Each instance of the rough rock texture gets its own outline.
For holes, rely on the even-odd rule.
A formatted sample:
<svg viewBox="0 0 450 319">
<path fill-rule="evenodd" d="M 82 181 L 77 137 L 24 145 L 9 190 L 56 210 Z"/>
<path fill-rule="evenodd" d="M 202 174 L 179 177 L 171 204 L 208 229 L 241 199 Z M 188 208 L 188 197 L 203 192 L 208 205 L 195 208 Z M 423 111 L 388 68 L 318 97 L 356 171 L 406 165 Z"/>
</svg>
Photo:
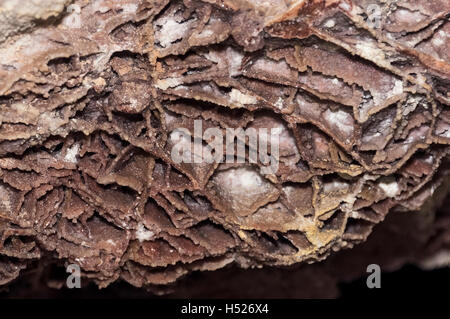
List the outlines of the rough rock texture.
<svg viewBox="0 0 450 319">
<path fill-rule="evenodd" d="M 34 298 L 57 297 L 88 298 L 256 298 L 293 298 L 376 297 L 379 292 L 382 296 L 423 297 L 442 297 L 442 288 L 445 289 L 450 273 L 450 268 L 440 269 L 428 272 L 404 264 L 420 264 L 423 260 L 435 255 L 435 251 L 440 251 L 440 263 L 436 263 L 433 267 L 449 267 L 450 259 L 441 257 L 447 255 L 450 247 L 448 227 L 444 226 L 450 218 L 450 210 L 441 209 L 434 218 L 427 212 L 394 212 L 387 215 L 385 220 L 374 228 L 373 232 L 365 242 L 350 249 L 345 249 L 333 254 L 323 262 L 310 264 L 301 263 L 286 267 L 266 267 L 259 269 L 242 269 L 235 265 L 227 267 L 211 272 L 196 272 L 179 280 L 173 284 L 147 291 L 118 281 L 99 291 L 94 284 L 86 285 L 81 289 L 67 289 L 63 285 L 66 274 L 63 265 L 55 266 L 51 260 L 40 259 L 35 267 L 30 267 L 22 272 L 19 280 L 0 289 L 0 298 Z M 382 289 L 366 289 L 367 265 L 377 263 L 383 271 L 381 278 Z M 448 198 L 444 207 L 448 207 L 450 202 Z M 158 297 L 155 293 L 165 293 Z"/>
<path fill-rule="evenodd" d="M 51 20 L 60 15 L 61 13 L 70 2 L 69 0 L 40 0 L 36 1 L 28 0 L 23 1 L 11 0 L 0 0 L 0 43 L 1 43 L 17 34 L 28 30 L 36 26 L 51 22 Z"/>
<path fill-rule="evenodd" d="M 113 1 L 74 1 L 67 10 L 61 10 L 69 1 L 33 1 L 19 8 L 6 0 L 1 1 L 0 45 L 0 284 L 7 284 L 39 259 L 80 265 L 84 277 L 104 287 L 120 278 L 138 287 L 162 287 L 195 270 L 214 270 L 233 263 L 241 267 L 280 266 L 320 261 L 341 248 L 350 248 L 367 239 L 375 224 L 381 223 L 389 212 L 422 212 L 444 233 L 450 228 L 447 219 L 435 219 L 434 212 L 449 191 L 450 127 L 450 21 L 450 4 L 447 0 L 381 1 L 314 0 L 310 1 L 257 0 Z M 281 128 L 279 171 L 273 174 L 262 174 L 260 168 L 267 164 L 175 163 L 171 157 L 171 131 L 182 126 L 193 132 L 195 119 L 203 119 L 203 131 L 210 127 L 231 128 Z M 423 234 L 435 243 L 429 256 L 420 260 L 425 267 L 440 264 L 448 257 L 448 241 Z M 375 24 L 369 6 L 376 3 L 382 14 Z"/>
</svg>

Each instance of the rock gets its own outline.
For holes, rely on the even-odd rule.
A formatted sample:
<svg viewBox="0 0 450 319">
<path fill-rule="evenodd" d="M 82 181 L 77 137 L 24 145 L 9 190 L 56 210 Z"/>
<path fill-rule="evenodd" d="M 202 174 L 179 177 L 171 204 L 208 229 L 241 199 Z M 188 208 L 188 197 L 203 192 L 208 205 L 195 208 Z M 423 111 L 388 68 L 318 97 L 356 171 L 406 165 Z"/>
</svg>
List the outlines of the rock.
<svg viewBox="0 0 450 319">
<path fill-rule="evenodd" d="M 301 265 L 333 258 L 335 252 L 365 242 L 376 224 L 382 224 L 387 215 L 422 213 L 431 230 L 439 223 L 435 213 L 448 194 L 450 137 L 450 65 L 447 16 L 450 9 L 446 1 L 416 1 L 412 3 L 376 1 L 377 10 L 371 12 L 364 1 L 278 1 L 280 6 L 270 6 L 267 1 L 164 0 L 76 1 L 28 1 L 26 5 L 0 0 L 0 148 L 0 285 L 9 283 L 38 259 L 80 266 L 83 282 L 95 281 L 101 288 L 121 279 L 135 286 L 161 290 L 193 271 L 215 270 L 231 265 L 247 268 Z M 447 264 L 448 258 L 442 239 L 414 262 L 428 268 Z M 417 233 L 423 243 L 433 240 L 427 228 Z M 385 16 L 380 21 L 373 14 L 378 10 Z M 417 18 L 420 28 L 408 22 Z"/>
</svg>

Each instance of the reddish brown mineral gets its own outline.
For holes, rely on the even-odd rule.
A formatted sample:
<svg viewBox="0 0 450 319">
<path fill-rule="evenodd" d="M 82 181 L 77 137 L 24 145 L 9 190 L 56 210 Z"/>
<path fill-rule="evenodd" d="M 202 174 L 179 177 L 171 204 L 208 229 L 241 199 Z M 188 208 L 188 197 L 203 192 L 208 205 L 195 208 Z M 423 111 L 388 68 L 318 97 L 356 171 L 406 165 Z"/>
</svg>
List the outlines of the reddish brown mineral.
<svg viewBox="0 0 450 319">
<path fill-rule="evenodd" d="M 424 228 L 413 235 L 421 241 L 421 256 L 400 262 L 412 261 L 426 268 L 448 264 L 450 252 L 448 213 L 434 214 L 446 197 L 450 186 L 450 2 L 446 0 L 308 0 L 122 0 L 28 1 L 0 0 L 0 286 L 8 283 L 42 259 L 48 264 L 80 265 L 83 281 L 95 281 L 101 288 L 121 279 L 135 286 L 160 289 L 192 271 L 215 270 L 232 264 L 242 267 L 281 266 L 322 261 L 334 252 L 363 242 L 387 214 L 419 214 Z M 263 173 L 267 163 L 261 160 L 250 162 L 250 141 L 246 138 L 246 158 L 232 163 L 198 161 L 193 163 L 178 162 L 170 155 L 174 144 L 171 133 L 182 127 L 193 135 L 196 121 L 202 121 L 203 145 L 209 142 L 204 133 L 210 128 L 217 128 L 225 134 L 227 129 L 279 129 L 279 168 L 273 173 Z"/>
</svg>

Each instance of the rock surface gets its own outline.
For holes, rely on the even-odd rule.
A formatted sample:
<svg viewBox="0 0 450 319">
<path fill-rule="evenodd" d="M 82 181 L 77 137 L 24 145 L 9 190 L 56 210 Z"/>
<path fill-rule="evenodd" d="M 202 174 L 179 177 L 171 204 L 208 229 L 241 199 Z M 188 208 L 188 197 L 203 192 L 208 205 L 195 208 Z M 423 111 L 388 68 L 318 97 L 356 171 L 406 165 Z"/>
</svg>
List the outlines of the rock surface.
<svg viewBox="0 0 450 319">
<path fill-rule="evenodd" d="M 449 193 L 450 93 L 450 4 L 447 0 L 383 1 L 313 0 L 309 1 L 167 0 L 73 1 L 29 1 L 21 7 L 9 0 L 0 1 L 0 284 L 7 284 L 40 260 L 81 266 L 83 278 L 104 287 L 120 279 L 137 286 L 159 290 L 193 271 L 214 270 L 233 264 L 241 267 L 284 266 L 322 261 L 336 251 L 364 242 L 376 224 L 382 223 L 388 213 L 422 214 L 431 228 L 446 233 L 450 228 L 445 218 L 434 213 Z M 195 122 L 202 120 L 201 134 L 213 127 L 225 133 L 228 128 L 280 129 L 278 171 L 267 174 L 267 161 L 250 162 L 248 154 L 243 163 L 176 162 L 171 155 L 174 129 L 184 128 L 194 136 Z M 436 242 L 427 255 L 413 261 L 427 268 L 449 263 L 445 239 L 438 240 L 423 229 L 424 242 Z"/>
</svg>

